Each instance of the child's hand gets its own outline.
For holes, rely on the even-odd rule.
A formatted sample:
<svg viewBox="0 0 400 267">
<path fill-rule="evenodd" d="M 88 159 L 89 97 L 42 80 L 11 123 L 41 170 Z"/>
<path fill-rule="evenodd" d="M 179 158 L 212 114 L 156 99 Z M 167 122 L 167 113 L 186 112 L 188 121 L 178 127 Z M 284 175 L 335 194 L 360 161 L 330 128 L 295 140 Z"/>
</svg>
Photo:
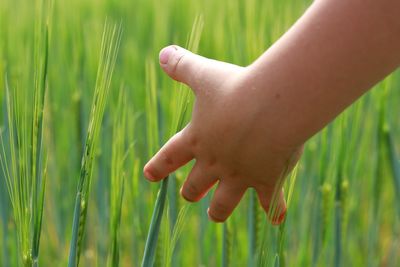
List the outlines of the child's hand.
<svg viewBox="0 0 400 267">
<path fill-rule="evenodd" d="M 192 119 L 188 126 L 169 141 L 145 167 L 144 171 L 147 178 L 153 181 L 159 180 L 194 158 L 197 162 L 182 188 L 182 194 L 188 201 L 198 201 L 218 181 L 218 185 L 209 210 L 209 217 L 215 221 L 224 221 L 230 215 L 248 187 L 254 187 L 258 193 L 262 206 L 268 211 L 273 191 L 287 173 L 291 170 L 301 153 L 302 144 L 331 121 L 342 111 L 375 84 L 400 66 L 400 22 L 398 14 L 400 2 L 396 0 L 376 1 L 372 0 L 364 1 L 355 0 L 343 1 L 328 0 L 314 2 L 297 23 L 249 67 L 244 68 L 203 58 L 176 46 L 168 47 L 161 52 L 160 63 L 165 72 L 176 80 L 188 84 L 194 91 L 196 98 Z M 281 192 L 278 196 L 278 211 L 272 215 L 272 221 L 279 223 L 284 216 L 286 209 L 283 197 Z"/>
<path fill-rule="evenodd" d="M 177 46 L 169 46 L 160 52 L 160 64 L 162 68 L 170 77 L 191 87 L 196 97 L 194 108 L 191 121 L 184 129 L 169 140 L 164 146 L 147 164 L 144 169 L 145 176 L 152 181 L 158 181 L 164 178 L 170 173 L 194 159 L 196 163 L 181 189 L 182 196 L 189 201 L 199 201 L 217 181 L 218 185 L 208 211 L 210 217 L 213 221 L 222 222 L 226 220 L 240 201 L 247 188 L 252 187 L 256 190 L 263 208 L 268 212 L 270 201 L 276 187 L 287 172 L 291 170 L 301 154 L 301 148 L 284 146 L 274 132 L 274 125 L 268 124 L 268 117 L 271 113 L 266 105 L 257 95 L 256 90 L 246 76 L 247 69 L 238 66 L 203 58 Z M 283 219 L 286 211 L 286 207 L 282 192 L 278 192 L 276 211 L 270 218 L 273 223 L 280 223 Z"/>
</svg>

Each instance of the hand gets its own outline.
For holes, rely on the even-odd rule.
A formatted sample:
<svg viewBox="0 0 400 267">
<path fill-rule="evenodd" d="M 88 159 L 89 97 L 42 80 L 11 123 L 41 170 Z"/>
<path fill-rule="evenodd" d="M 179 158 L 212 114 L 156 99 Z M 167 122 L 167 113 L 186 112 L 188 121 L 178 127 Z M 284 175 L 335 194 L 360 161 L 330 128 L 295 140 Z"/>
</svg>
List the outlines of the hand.
<svg viewBox="0 0 400 267">
<path fill-rule="evenodd" d="M 286 211 L 286 206 L 281 187 L 282 178 L 291 170 L 301 155 L 302 146 L 291 147 L 284 145 L 274 131 L 274 125 L 268 124 L 270 111 L 260 95 L 260 91 L 252 87 L 252 83 L 248 76 L 249 68 L 242 67 L 205 58 L 194 54 L 182 48 L 175 46 L 170 46 L 163 49 L 160 53 L 160 66 L 170 77 L 191 87 L 196 97 L 191 121 L 183 130 L 172 137 L 144 167 L 144 175 L 151 181 L 158 181 L 164 178 L 170 173 L 194 159 L 195 164 L 181 189 L 181 195 L 187 200 L 192 202 L 199 201 L 218 181 L 218 184 L 208 211 L 209 218 L 216 222 L 222 222 L 226 220 L 240 201 L 247 188 L 252 187 L 256 190 L 262 207 L 268 212 L 275 189 L 279 187 L 276 200 L 275 212 L 269 216 L 272 223 L 279 224 L 284 218 Z"/>
</svg>

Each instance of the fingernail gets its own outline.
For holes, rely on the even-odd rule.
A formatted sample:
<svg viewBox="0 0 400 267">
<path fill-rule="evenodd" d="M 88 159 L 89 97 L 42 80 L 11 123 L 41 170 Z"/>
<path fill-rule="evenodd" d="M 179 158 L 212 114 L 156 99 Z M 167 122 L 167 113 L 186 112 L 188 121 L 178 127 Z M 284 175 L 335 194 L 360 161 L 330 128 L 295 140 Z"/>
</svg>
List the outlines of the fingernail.
<svg viewBox="0 0 400 267">
<path fill-rule="evenodd" d="M 152 181 L 156 181 L 156 178 L 155 177 L 149 170 L 145 169 L 144 171 L 144 175 L 148 180 Z"/>
<path fill-rule="evenodd" d="M 209 211 L 211 210 L 208 208 L 207 211 L 208 216 L 209 220 L 210 220 L 215 223 L 223 223 L 224 221 L 218 219 L 212 216 Z"/>
<path fill-rule="evenodd" d="M 172 46 L 168 46 L 160 51 L 159 60 L 161 64 L 167 64 L 171 55 L 176 49 Z"/>
<path fill-rule="evenodd" d="M 180 195 L 187 201 L 189 201 L 186 197 L 182 192 L 183 192 L 183 187 L 181 187 L 180 190 Z"/>
<path fill-rule="evenodd" d="M 286 211 L 284 211 L 279 217 L 278 219 L 280 223 L 283 222 L 286 216 Z"/>
<path fill-rule="evenodd" d="M 285 210 L 278 216 L 280 217 L 276 217 L 276 215 L 273 222 L 274 225 L 278 225 L 282 223 L 284 220 L 286 216 L 286 212 L 287 210 L 285 207 Z"/>
<path fill-rule="evenodd" d="M 207 212 L 207 213 L 209 220 L 214 221 L 213 217 L 211 216 L 209 210 L 210 210 L 208 207 Z"/>
</svg>

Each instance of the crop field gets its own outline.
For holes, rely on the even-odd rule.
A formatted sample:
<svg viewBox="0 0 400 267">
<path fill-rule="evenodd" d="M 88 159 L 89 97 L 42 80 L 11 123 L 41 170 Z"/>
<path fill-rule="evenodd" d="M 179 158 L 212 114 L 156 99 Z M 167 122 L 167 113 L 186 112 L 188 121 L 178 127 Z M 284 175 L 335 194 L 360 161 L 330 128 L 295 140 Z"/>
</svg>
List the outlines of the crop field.
<svg viewBox="0 0 400 267">
<path fill-rule="evenodd" d="M 282 1 L 278 0 L 53 0 L 0 0 L 0 266 L 211 266 L 400 266 L 400 78 L 397 72 L 388 77 L 307 142 L 303 157 L 283 186 L 289 209 L 285 221 L 279 226 L 271 225 L 252 190 L 248 190 L 243 200 L 226 223 L 210 222 L 206 213 L 212 192 L 198 203 L 188 203 L 179 195 L 179 190 L 193 163 L 175 172 L 164 183 L 149 183 L 143 176 L 143 166 L 173 134 L 183 128 L 189 120 L 194 97 L 189 89 L 166 76 L 158 65 L 159 50 L 170 44 L 176 44 L 207 57 L 246 66 L 272 45 L 301 15 L 312 2 L 307 0 Z"/>
</svg>

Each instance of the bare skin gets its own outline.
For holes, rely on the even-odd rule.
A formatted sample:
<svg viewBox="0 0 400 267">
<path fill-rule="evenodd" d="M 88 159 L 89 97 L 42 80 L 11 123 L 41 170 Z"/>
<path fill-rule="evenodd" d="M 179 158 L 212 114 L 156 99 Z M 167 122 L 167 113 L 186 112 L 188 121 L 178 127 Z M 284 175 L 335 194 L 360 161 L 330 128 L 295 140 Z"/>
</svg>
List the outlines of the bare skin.
<svg viewBox="0 0 400 267">
<path fill-rule="evenodd" d="M 150 181 L 158 181 L 195 158 L 195 165 L 181 189 L 182 196 L 189 201 L 198 201 L 217 183 L 217 187 L 208 212 L 210 219 L 216 222 L 223 222 L 229 217 L 247 189 L 251 187 L 257 191 L 262 207 L 268 212 L 275 189 L 280 187 L 282 179 L 293 167 L 300 157 L 303 144 L 370 88 L 397 68 L 400 63 L 400 0 L 320 0 L 314 2 L 308 10 L 288 32 L 251 65 L 242 67 L 205 58 L 176 46 L 165 47 L 160 53 L 160 66 L 170 77 L 191 87 L 196 97 L 191 123 L 179 133 L 172 137 L 144 167 L 144 174 Z M 277 194 L 277 210 L 269 218 L 274 223 L 280 223 L 284 218 L 286 207 L 282 192 Z"/>
</svg>

